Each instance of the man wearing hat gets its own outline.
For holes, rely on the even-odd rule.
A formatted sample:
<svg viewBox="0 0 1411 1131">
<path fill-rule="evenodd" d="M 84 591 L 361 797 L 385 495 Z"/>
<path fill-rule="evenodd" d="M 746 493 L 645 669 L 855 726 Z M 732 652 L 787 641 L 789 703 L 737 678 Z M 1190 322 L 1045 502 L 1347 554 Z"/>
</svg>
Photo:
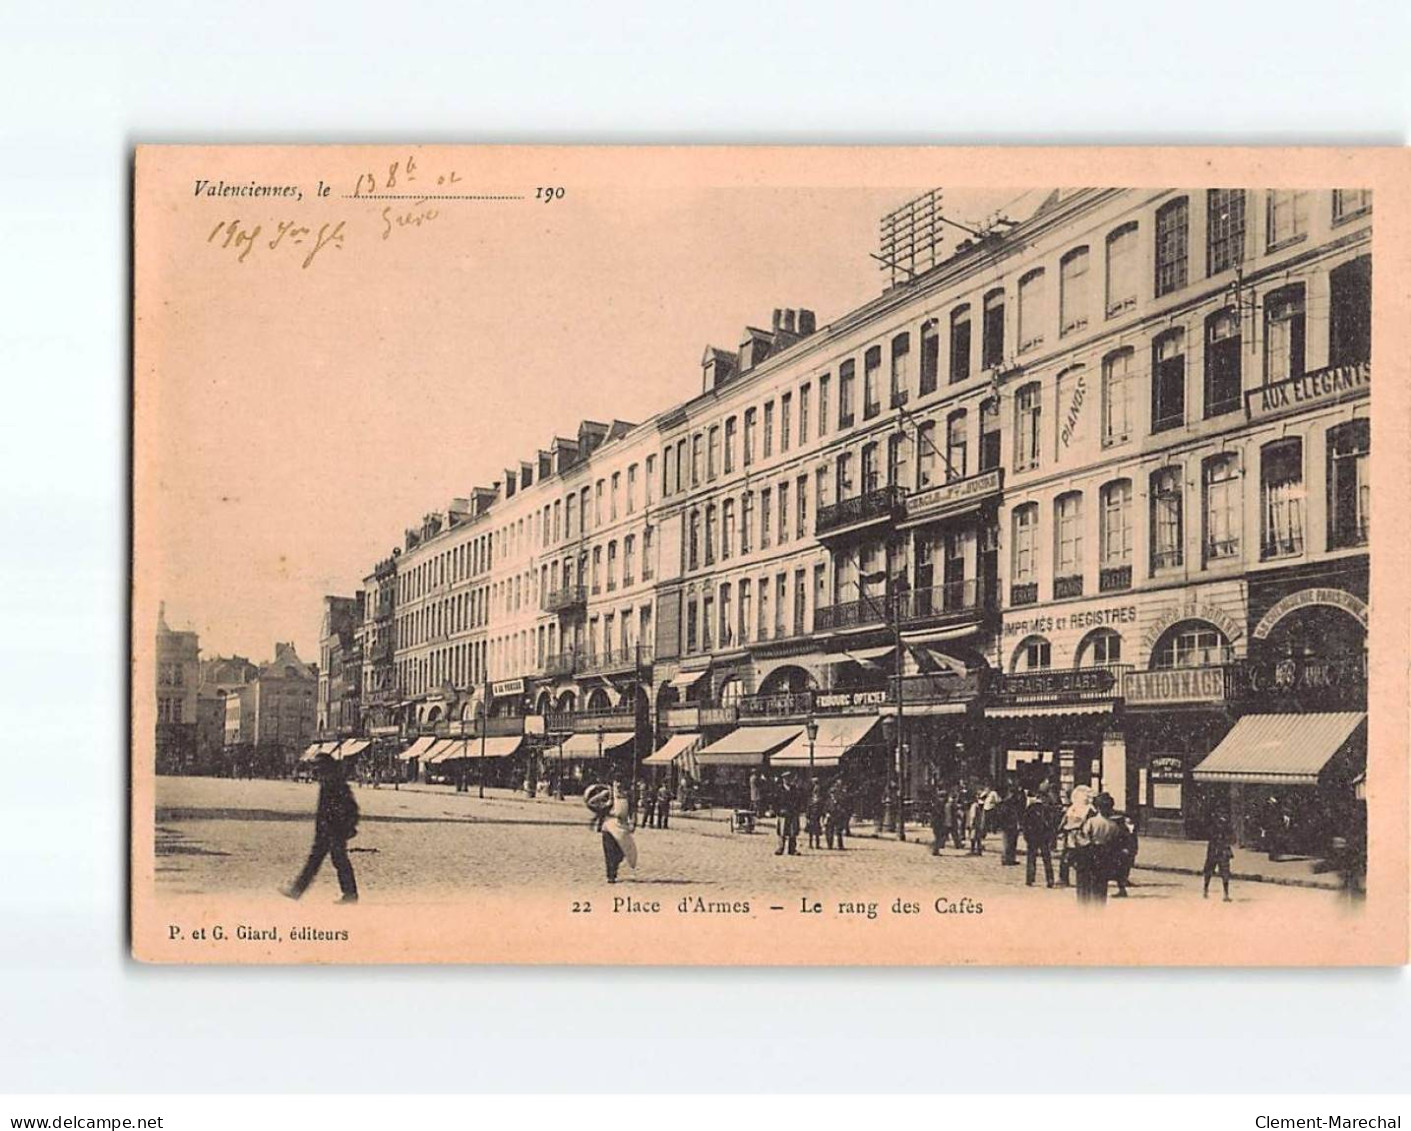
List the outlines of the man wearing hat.
<svg viewBox="0 0 1411 1131">
<path fill-rule="evenodd" d="M 331 856 L 340 886 L 342 903 L 354 903 L 358 901 L 356 880 L 347 849 L 347 841 L 356 835 L 359 810 L 351 790 L 344 777 L 341 766 L 330 754 L 321 753 L 314 759 L 314 772 L 320 783 L 316 811 L 314 840 L 306 865 L 293 883 L 281 887 L 280 892 L 290 899 L 299 899 L 315 877 L 325 858 Z"/>
<path fill-rule="evenodd" d="M 1116 869 L 1116 854 L 1120 846 L 1122 828 L 1113 818 L 1115 803 L 1111 795 L 1104 792 L 1098 794 L 1094 800 L 1095 812 L 1088 816 L 1078 831 L 1076 839 L 1080 854 L 1078 864 L 1078 899 L 1083 902 L 1105 903 L 1108 896 L 1108 884 Z"/>
<path fill-rule="evenodd" d="M 775 797 L 776 829 L 779 840 L 775 855 L 789 854 L 794 855 L 798 854 L 797 845 L 801 796 L 789 771 L 784 771 Z"/>
</svg>

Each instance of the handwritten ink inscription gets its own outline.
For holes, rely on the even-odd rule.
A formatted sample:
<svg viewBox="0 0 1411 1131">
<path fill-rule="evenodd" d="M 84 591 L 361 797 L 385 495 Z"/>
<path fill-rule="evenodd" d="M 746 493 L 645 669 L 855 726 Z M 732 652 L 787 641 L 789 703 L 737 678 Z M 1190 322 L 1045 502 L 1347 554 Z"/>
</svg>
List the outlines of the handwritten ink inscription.
<svg viewBox="0 0 1411 1131">
<path fill-rule="evenodd" d="M 320 224 L 316 234 L 311 227 L 289 220 L 275 222 L 268 234 L 262 223 L 249 228 L 239 219 L 221 220 L 211 231 L 206 243 L 234 254 L 237 262 L 243 263 L 253 250 L 258 247 L 274 253 L 284 246 L 306 250 L 301 263 L 302 270 L 309 268 L 321 251 L 328 245 L 342 251 L 345 237 L 345 220 Z"/>
</svg>

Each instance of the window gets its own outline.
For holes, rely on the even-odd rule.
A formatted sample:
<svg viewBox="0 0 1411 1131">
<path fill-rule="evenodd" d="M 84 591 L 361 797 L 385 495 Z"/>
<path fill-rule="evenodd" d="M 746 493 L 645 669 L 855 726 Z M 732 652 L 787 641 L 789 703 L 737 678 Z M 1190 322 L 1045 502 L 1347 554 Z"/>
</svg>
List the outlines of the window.
<svg viewBox="0 0 1411 1131">
<path fill-rule="evenodd" d="M 1152 348 L 1152 432 L 1178 427 L 1184 423 L 1185 357 L 1184 352 L 1184 331 L 1178 328 L 1157 337 Z"/>
<path fill-rule="evenodd" d="M 690 486 L 697 487 L 702 482 L 703 464 L 703 436 L 698 433 L 691 438 Z"/>
<path fill-rule="evenodd" d="M 769 604 L 770 592 L 767 578 L 760 578 L 758 585 L 758 612 L 756 638 L 761 641 L 768 640 L 770 620 L 769 613 Z"/>
<path fill-rule="evenodd" d="M 1182 566 L 1183 558 L 1184 533 L 1183 518 L 1183 488 L 1181 468 L 1167 467 L 1154 472 L 1151 482 L 1151 513 L 1152 567 L 1153 571 Z"/>
<path fill-rule="evenodd" d="M 656 455 L 648 455 L 646 459 L 645 472 L 645 500 L 649 505 L 653 500 Z M 557 518 L 555 524 L 555 530 L 557 534 Z"/>
<path fill-rule="evenodd" d="M 699 562 L 700 530 L 700 514 L 698 510 L 691 510 L 689 517 L 689 530 L 687 554 L 687 568 L 693 570 L 698 568 Z"/>
<path fill-rule="evenodd" d="M 999 414 L 1000 404 L 998 396 L 994 396 L 982 401 L 980 415 L 980 436 L 979 469 L 981 473 L 998 468 L 1000 463 L 1001 439 Z"/>
<path fill-rule="evenodd" d="M 805 384 L 800 388 L 799 399 L 799 415 L 798 438 L 800 446 L 808 444 L 809 440 L 811 385 Z"/>
<path fill-rule="evenodd" d="M 1031 636 L 1021 642 L 1014 655 L 1012 667 L 1016 671 L 1038 671 L 1047 670 L 1051 664 L 1051 646 L 1049 641 L 1041 636 Z"/>
<path fill-rule="evenodd" d="M 1359 364 L 1370 360 L 1371 328 L 1371 256 L 1361 256 L 1333 270 L 1330 274 L 1330 322 L 1329 365 L 1336 366 Z"/>
<path fill-rule="evenodd" d="M 815 506 L 820 509 L 828 505 L 828 490 L 830 471 L 829 465 L 824 464 L 815 469 Z"/>
<path fill-rule="evenodd" d="M 1130 564 L 1132 559 L 1133 533 L 1131 514 L 1132 489 L 1130 480 L 1123 479 L 1110 482 L 1104 485 L 1101 491 L 1101 560 L 1104 567 L 1111 568 Z"/>
<path fill-rule="evenodd" d="M 997 368 L 1003 362 L 1005 330 L 1005 293 L 1000 289 L 986 294 L 983 305 L 982 344 L 981 369 Z"/>
<path fill-rule="evenodd" d="M 1107 238 L 1106 289 L 1106 315 L 1112 317 L 1136 305 L 1138 286 L 1138 227 L 1134 222 L 1114 230 Z"/>
<path fill-rule="evenodd" d="M 767 488 L 760 491 L 760 534 L 759 545 L 761 550 L 770 548 L 771 543 L 772 507 L 773 492 Z"/>
<path fill-rule="evenodd" d="M 1226 637 L 1212 625 L 1203 621 L 1187 621 L 1175 626 L 1164 634 L 1153 650 L 1152 665 L 1158 669 L 1166 669 L 1216 665 L 1228 662 L 1230 658 L 1230 648 Z"/>
<path fill-rule="evenodd" d="M 1265 296 L 1265 382 L 1270 384 L 1303 375 L 1305 362 L 1305 325 L 1304 292 L 1301 284 L 1283 288 Z"/>
<path fill-rule="evenodd" d="M 839 429 L 846 429 L 853 425 L 855 417 L 854 395 L 855 377 L 855 361 L 849 360 L 842 363 L 839 368 Z"/>
<path fill-rule="evenodd" d="M 864 356 L 864 378 L 863 382 L 864 404 L 864 419 L 869 419 L 881 412 L 879 382 L 882 354 L 881 346 L 873 346 L 866 350 Z"/>
<path fill-rule="evenodd" d="M 749 643 L 752 626 L 752 582 L 748 579 L 744 579 L 739 582 L 739 608 L 738 612 L 739 636 L 740 643 Z"/>
<path fill-rule="evenodd" d="M 709 430 L 709 437 L 707 455 L 707 479 L 715 479 L 720 472 L 721 464 L 721 429 L 719 425 L 714 425 Z"/>
<path fill-rule="evenodd" d="M 947 419 L 946 442 L 946 482 L 964 478 L 968 475 L 967 456 L 967 411 L 962 409 L 952 412 Z"/>
<path fill-rule="evenodd" d="M 706 594 L 701 601 L 701 646 L 703 651 L 711 651 L 714 646 L 713 638 L 714 624 L 714 597 Z"/>
<path fill-rule="evenodd" d="M 1371 189 L 1334 189 L 1333 194 L 1332 218 L 1334 223 L 1349 219 L 1371 210 Z"/>
<path fill-rule="evenodd" d="M 970 376 L 971 354 L 971 331 L 970 308 L 967 304 L 954 310 L 950 316 L 951 328 L 949 361 L 950 365 L 950 382 L 955 383 L 965 380 Z"/>
<path fill-rule="evenodd" d="M 816 620 L 817 609 L 826 605 L 826 567 L 822 564 L 814 565 L 813 576 L 813 606 Z"/>
<path fill-rule="evenodd" d="M 1041 344 L 1044 340 L 1045 302 L 1045 272 L 1040 268 L 1027 273 L 1020 281 L 1018 289 L 1018 352 L 1022 353 Z"/>
<path fill-rule="evenodd" d="M 715 560 L 715 535 L 717 519 L 717 507 L 713 502 L 706 506 L 705 515 L 704 537 L 705 563 L 708 566 L 713 564 Z"/>
<path fill-rule="evenodd" d="M 775 404 L 772 400 L 764 405 L 763 416 L 763 438 L 762 459 L 768 459 L 773 455 Z"/>
<path fill-rule="evenodd" d="M 1207 193 L 1207 274 L 1212 276 L 1239 265 L 1244 259 L 1245 227 L 1245 191 L 1241 189 L 1209 189 Z"/>
<path fill-rule="evenodd" d="M 1083 564 L 1082 559 L 1083 537 L 1083 512 L 1081 492 L 1068 492 L 1055 499 L 1055 578 L 1070 578 L 1082 575 Z"/>
<path fill-rule="evenodd" d="M 1188 246 L 1189 210 L 1188 199 L 1184 197 L 1164 204 L 1156 214 L 1155 277 L 1155 295 L 1159 297 L 1184 287 L 1188 279 Z"/>
<path fill-rule="evenodd" d="M 918 427 L 917 473 L 916 490 L 923 490 L 933 485 L 936 481 L 935 474 L 936 446 L 935 439 L 936 425 L 934 421 L 927 421 Z"/>
<path fill-rule="evenodd" d="M 591 590 L 596 595 L 601 591 L 601 580 L 602 546 L 595 546 L 592 550 Z M 516 576 L 512 607 L 519 607 L 519 578 Z"/>
<path fill-rule="evenodd" d="M 782 638 L 785 634 L 787 598 L 787 579 L 785 574 L 779 574 L 776 578 L 775 609 L 775 638 Z"/>
<path fill-rule="evenodd" d="M 836 501 L 841 502 L 852 496 L 853 487 L 852 468 L 852 453 L 843 452 L 838 455 L 836 462 Z"/>
<path fill-rule="evenodd" d="M 1241 514 L 1242 500 L 1238 459 L 1233 453 L 1225 453 L 1204 460 L 1202 475 L 1205 503 L 1204 557 L 1206 562 L 1238 558 L 1240 551 Z"/>
<path fill-rule="evenodd" d="M 789 537 L 789 527 L 788 504 L 789 498 L 787 482 L 777 484 L 778 519 L 778 541 L 781 545 L 787 542 Z"/>
<path fill-rule="evenodd" d="M 1328 458 L 1328 543 L 1331 548 L 1340 548 L 1367 545 L 1369 537 L 1370 485 L 1369 474 L 1370 428 L 1367 419 L 1356 419 L 1329 429 L 1327 442 Z"/>
<path fill-rule="evenodd" d="M 910 443 L 905 433 L 899 431 L 888 438 L 888 486 L 905 487 L 909 486 Z"/>
<path fill-rule="evenodd" d="M 1300 190 L 1270 190 L 1267 195 L 1267 244 L 1270 249 L 1302 239 L 1307 233 L 1307 194 Z"/>
<path fill-rule="evenodd" d="M 1303 547 L 1303 512 L 1304 488 L 1302 442 L 1298 437 L 1266 443 L 1261 452 L 1261 488 L 1263 524 L 1262 557 L 1266 559 L 1301 554 Z"/>
<path fill-rule="evenodd" d="M 828 414 L 829 402 L 830 376 L 824 373 L 818 380 L 818 433 L 821 438 L 827 433 L 829 416 Z"/>
<path fill-rule="evenodd" d="M 723 470 L 725 474 L 730 474 L 734 470 L 735 456 L 735 448 L 737 428 L 737 418 L 732 416 L 726 419 L 724 427 L 723 456 Z"/>
<path fill-rule="evenodd" d="M 752 408 L 745 411 L 744 419 L 743 450 L 743 465 L 748 468 L 754 461 L 755 438 L 757 415 L 757 410 Z"/>
<path fill-rule="evenodd" d="M 610 592 L 615 591 L 617 584 L 618 545 L 615 540 L 608 543 L 607 558 L 606 589 Z"/>
<path fill-rule="evenodd" d="M 802 568 L 794 571 L 793 586 L 793 635 L 800 636 L 806 632 L 806 612 L 807 598 L 806 575 Z"/>
<path fill-rule="evenodd" d="M 1063 258 L 1060 265 L 1060 337 L 1087 327 L 1090 314 L 1089 250 L 1086 246 L 1072 249 Z"/>
<path fill-rule="evenodd" d="M 1111 446 L 1124 442 L 1130 438 L 1132 431 L 1133 382 L 1131 369 L 1134 352 L 1130 349 L 1123 349 L 1108 355 L 1103 362 L 1103 402 L 1102 407 L 1103 429 L 1103 446 Z"/>
<path fill-rule="evenodd" d="M 719 591 L 719 615 L 718 638 L 721 648 L 727 648 L 733 645 L 734 639 L 732 588 L 730 583 L 726 582 L 721 585 Z"/>
<path fill-rule="evenodd" d="M 724 499 L 720 505 L 720 558 L 722 562 L 729 561 L 731 556 L 735 551 L 735 499 Z"/>
<path fill-rule="evenodd" d="M 1016 583 L 1033 582 L 1037 577 L 1037 567 L 1038 503 L 1028 503 L 1015 508 L 1013 515 L 1013 536 L 1012 581 Z"/>
<path fill-rule="evenodd" d="M 861 468 L 861 489 L 863 494 L 869 494 L 877 490 L 879 486 L 878 447 L 877 443 L 873 442 L 864 445 L 862 449 Z"/>
<path fill-rule="evenodd" d="M 623 546 L 623 587 L 628 588 L 634 584 L 635 574 L 635 536 L 630 534 L 625 536 Z"/>
<path fill-rule="evenodd" d="M 1041 390 L 1039 382 L 1033 382 L 1018 390 L 1015 397 L 1016 415 L 1015 452 L 1015 471 L 1022 471 L 1036 468 L 1039 464 L 1039 451 L 1041 424 Z"/>
<path fill-rule="evenodd" d="M 780 398 L 780 438 L 779 449 L 781 453 L 789 452 L 791 444 L 792 409 L 793 407 L 792 394 L 786 393 Z"/>
<path fill-rule="evenodd" d="M 1080 647 L 1078 655 L 1078 667 L 1101 667 L 1119 664 L 1122 658 L 1121 637 L 1116 631 L 1109 629 L 1098 629 L 1087 636 Z"/>
<path fill-rule="evenodd" d="M 935 391 L 938 383 L 939 345 L 939 333 L 937 320 L 931 319 L 923 323 L 921 330 L 921 349 L 919 395 L 925 396 Z"/>
<path fill-rule="evenodd" d="M 807 534 L 807 510 L 808 480 L 807 476 L 799 476 L 796 481 L 796 538 L 803 539 Z"/>
<path fill-rule="evenodd" d="M 1240 409 L 1242 390 L 1241 359 L 1241 340 L 1238 316 L 1233 308 L 1214 313 L 1205 320 L 1206 334 L 1204 388 L 1204 417 L 1209 418 Z"/>
<path fill-rule="evenodd" d="M 893 407 L 906 404 L 910 397 L 911 379 L 910 335 L 905 332 L 894 337 L 891 344 L 891 367 L 890 402 Z"/>
<path fill-rule="evenodd" d="M 753 492 L 746 492 L 743 496 L 741 502 L 740 545 L 740 551 L 743 556 L 751 553 L 753 534 Z"/>
</svg>

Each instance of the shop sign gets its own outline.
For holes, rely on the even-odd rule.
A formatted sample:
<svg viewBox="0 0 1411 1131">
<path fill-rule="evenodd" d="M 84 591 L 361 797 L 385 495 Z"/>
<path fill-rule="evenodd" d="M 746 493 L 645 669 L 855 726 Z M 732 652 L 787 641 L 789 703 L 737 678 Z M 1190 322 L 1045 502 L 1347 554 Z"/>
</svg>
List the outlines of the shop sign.
<svg viewBox="0 0 1411 1131">
<path fill-rule="evenodd" d="M 1135 623 L 1137 619 L 1137 608 L 1133 603 L 1080 609 L 1068 613 L 1039 615 L 1020 619 L 1006 619 L 1003 631 L 1005 636 L 1041 634 L 1046 635 L 1056 631 L 1081 630 Z"/>
<path fill-rule="evenodd" d="M 1252 390 L 1246 394 L 1247 414 L 1252 421 L 1323 404 L 1334 404 L 1368 390 L 1370 386 L 1370 362 L 1325 368 Z"/>
<path fill-rule="evenodd" d="M 1311 587 L 1299 590 L 1286 596 L 1271 606 L 1261 619 L 1253 633 L 1254 639 L 1265 640 L 1280 620 L 1296 610 L 1316 605 L 1336 607 L 1350 614 L 1366 629 L 1369 622 L 1369 610 L 1365 602 L 1347 591 L 1336 588 Z"/>
<path fill-rule="evenodd" d="M 1205 667 L 1134 672 L 1127 673 L 1124 680 L 1124 697 L 1128 706 L 1177 704 L 1182 703 L 1223 701 L 1226 696 L 1225 671 L 1220 667 Z"/>
<path fill-rule="evenodd" d="M 889 694 L 886 689 L 830 692 L 820 692 L 815 694 L 815 709 L 819 711 L 845 711 L 850 709 L 879 707 L 889 702 Z"/>
<path fill-rule="evenodd" d="M 1168 629 L 1186 620 L 1203 620 L 1217 627 L 1231 643 L 1244 636 L 1245 626 L 1218 606 L 1209 604 L 1193 603 L 1170 608 L 1155 619 L 1148 627 L 1143 636 L 1143 649 L 1149 653 Z"/>
<path fill-rule="evenodd" d="M 1247 664 L 1248 689 L 1254 693 L 1294 693 L 1365 692 L 1367 684 L 1366 654 L 1345 656 L 1323 657 L 1286 657 Z"/>
<path fill-rule="evenodd" d="M 906 511 L 907 519 L 932 518 L 977 502 L 1000 491 L 1002 486 L 1002 469 L 993 469 L 981 474 L 935 486 L 910 495 L 907 500 Z"/>
<path fill-rule="evenodd" d="M 1185 778 L 1185 761 L 1179 756 L 1161 755 L 1152 757 L 1149 761 L 1149 776 L 1152 781 L 1161 782 L 1183 782 Z"/>
<path fill-rule="evenodd" d="M 1115 676 L 1111 670 L 1099 668 L 1079 669 L 1007 674 L 1001 676 L 998 689 L 1001 694 L 1016 696 L 1058 696 L 1109 692 L 1115 684 Z"/>
<path fill-rule="evenodd" d="M 732 725 L 737 721 L 738 713 L 737 707 L 733 706 L 709 706 L 699 708 L 699 720 L 698 725 L 703 727 L 714 726 Z"/>
<path fill-rule="evenodd" d="M 700 725 L 700 708 L 693 706 L 688 707 L 669 707 L 665 713 L 665 724 L 667 728 L 687 730 L 694 729 Z"/>
<path fill-rule="evenodd" d="M 376 726 L 369 728 L 368 733 L 370 737 L 395 737 L 400 735 L 400 727 L 393 725 L 389 726 Z"/>
<path fill-rule="evenodd" d="M 491 684 L 491 693 L 493 697 L 521 695 L 525 692 L 525 682 L 522 677 L 508 680 L 497 681 Z"/>
</svg>

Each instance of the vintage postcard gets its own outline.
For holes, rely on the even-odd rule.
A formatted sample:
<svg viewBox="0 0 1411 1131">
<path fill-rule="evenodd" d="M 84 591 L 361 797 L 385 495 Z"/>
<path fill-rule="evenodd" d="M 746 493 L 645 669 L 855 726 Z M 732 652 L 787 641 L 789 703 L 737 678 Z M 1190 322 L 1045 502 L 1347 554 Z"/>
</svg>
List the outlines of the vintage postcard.
<svg viewBox="0 0 1411 1131">
<path fill-rule="evenodd" d="M 1407 812 L 1408 156 L 1399 150 L 407 147 L 140 147 L 135 155 L 131 901 L 133 954 L 165 963 L 987 964 L 1399 964 L 1407 961 Z"/>
</svg>

